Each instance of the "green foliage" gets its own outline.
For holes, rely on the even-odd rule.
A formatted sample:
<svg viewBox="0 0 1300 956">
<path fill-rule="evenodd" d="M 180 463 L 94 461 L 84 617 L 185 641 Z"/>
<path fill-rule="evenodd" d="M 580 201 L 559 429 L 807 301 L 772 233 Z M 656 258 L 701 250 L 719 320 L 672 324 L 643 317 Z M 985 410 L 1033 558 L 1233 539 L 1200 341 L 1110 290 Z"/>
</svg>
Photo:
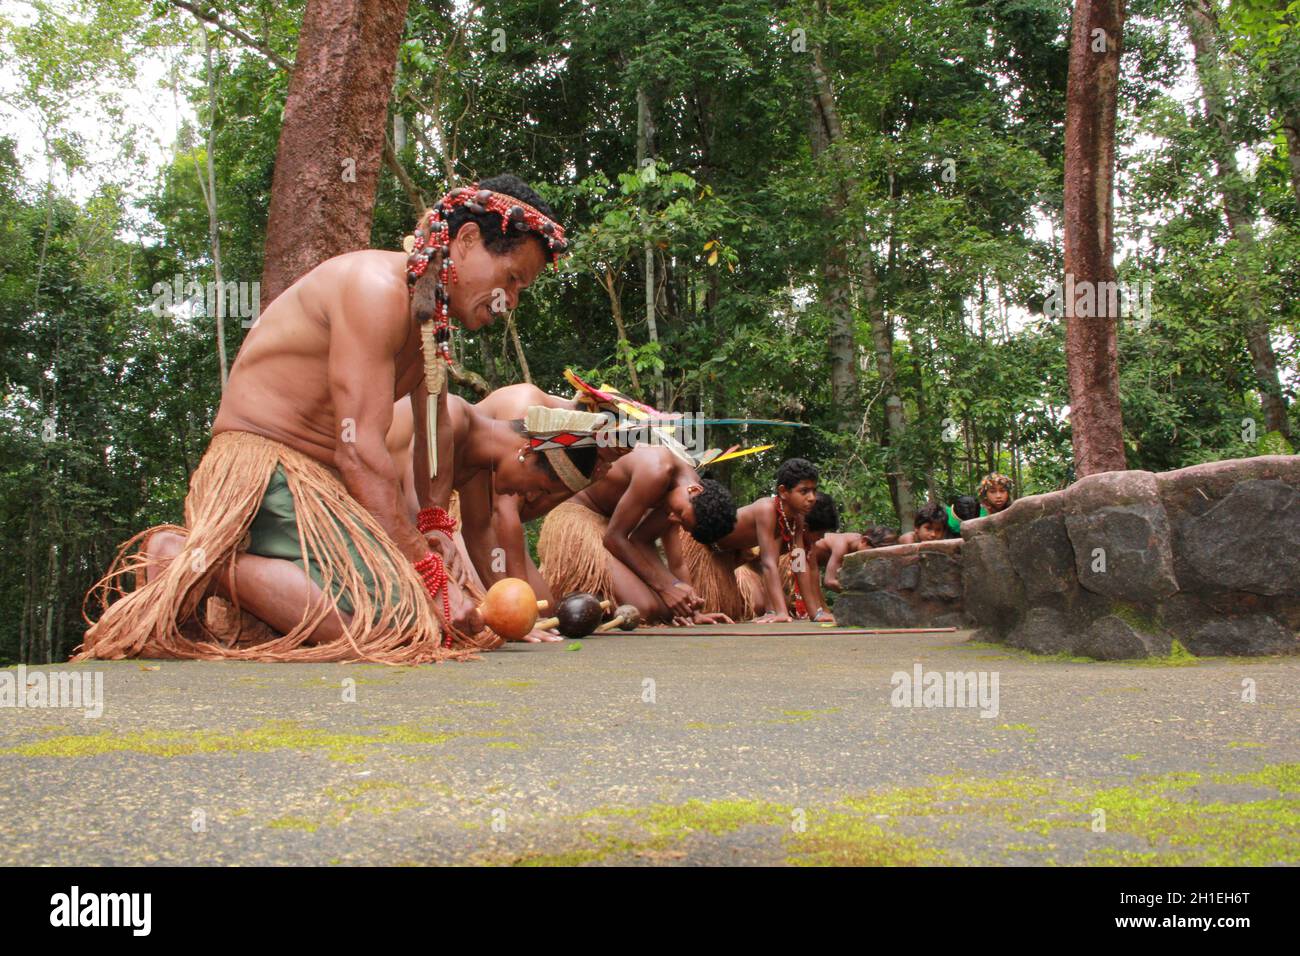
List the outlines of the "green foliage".
<svg viewBox="0 0 1300 956">
<path fill-rule="evenodd" d="M 707 445 L 776 443 L 772 451 L 715 468 L 742 501 L 768 493 L 777 464 L 793 454 L 813 459 L 849 526 L 896 524 L 889 474 L 900 467 L 922 497 L 964 494 L 990 469 L 1013 475 L 1019 495 L 1050 490 L 1074 480 L 1062 324 L 1043 313 L 1046 292 L 1061 273 L 1060 229 L 1069 7 L 1054 0 L 850 0 L 844 3 L 642 0 L 610 5 L 561 0 L 426 1 L 409 6 L 386 131 L 426 202 L 457 181 L 511 171 L 532 182 L 568 226 L 574 254 L 536 282 L 513 319 L 534 382 L 563 393 L 565 367 L 667 406 L 721 416 L 790 418 L 811 426 L 797 430 L 715 427 Z M 204 314 L 153 315 L 154 286 L 212 278 L 207 212 L 200 183 L 211 128 L 225 279 L 257 281 L 288 75 L 273 59 L 293 63 L 303 5 L 223 0 L 200 8 L 253 39 L 260 51 L 211 26 L 217 104 L 211 109 L 196 17 L 163 0 L 97 0 L 79 8 L 33 4 L 41 18 L 0 17 L 0 46 L 15 79 L 13 106 L 41 129 L 40 164 L 0 139 L 0 490 L 0 590 L 13 612 L 0 626 L 0 659 L 58 657 L 78 642 L 80 598 L 123 538 L 153 521 L 179 519 L 188 476 L 202 452 L 219 397 L 214 329 Z M 1129 466 L 1156 470 L 1294 447 L 1266 430 L 1243 332 L 1256 295 L 1272 332 L 1284 387 L 1294 389 L 1300 293 L 1300 225 L 1282 122 L 1300 103 L 1297 4 L 1239 0 L 1223 10 L 1233 141 L 1250 160 L 1245 183 L 1257 242 L 1243 250 L 1225 226 L 1211 130 L 1199 115 L 1180 2 L 1139 0 L 1125 28 L 1116 235 L 1121 280 L 1149 286 L 1148 309 L 1120 323 L 1120 375 Z M 193 110 L 156 177 L 140 177 L 141 135 L 120 91 L 147 58 L 176 60 L 158 96 L 186 99 Z M 495 386 L 524 377 L 508 326 L 457 336 L 458 360 Z M 371 244 L 396 250 L 420 211 L 387 169 L 377 193 Z M 826 75 L 843 136 L 814 148 L 814 62 Z M 876 348 L 891 352 L 907 428 L 891 437 Z M 830 382 L 840 301 L 849 303 L 848 397 Z M 652 165 L 638 168 L 638 96 L 650 108 Z M 646 248 L 654 259 L 654 336 L 646 317 Z M 105 142 L 85 142 L 76 117 L 93 112 Z M 77 193 L 61 186 L 69 173 L 95 185 Z M 244 332 L 232 321 L 225 330 L 232 355 Z"/>
</svg>

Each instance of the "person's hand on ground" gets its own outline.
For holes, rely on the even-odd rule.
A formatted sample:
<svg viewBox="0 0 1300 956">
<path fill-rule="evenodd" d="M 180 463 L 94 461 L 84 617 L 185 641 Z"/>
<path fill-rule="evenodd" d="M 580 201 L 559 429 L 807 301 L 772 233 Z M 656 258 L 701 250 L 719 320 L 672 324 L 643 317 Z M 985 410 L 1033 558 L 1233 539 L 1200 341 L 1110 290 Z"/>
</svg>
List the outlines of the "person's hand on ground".
<svg viewBox="0 0 1300 956">
<path fill-rule="evenodd" d="M 783 614 L 767 613 L 755 619 L 753 623 L 763 624 L 772 623 L 792 623 L 792 618 L 787 614 Z"/>
<path fill-rule="evenodd" d="M 828 623 L 835 624 L 836 620 L 832 614 L 825 608 L 820 608 L 813 617 L 811 621 L 818 623 Z"/>
<path fill-rule="evenodd" d="M 451 626 L 457 632 L 468 635 L 476 634 L 487 627 L 476 603 L 470 595 L 449 576 L 447 587 L 452 614 Z M 442 608 L 439 601 L 438 614 L 442 615 Z"/>
<path fill-rule="evenodd" d="M 544 643 L 561 642 L 565 639 L 560 635 L 552 631 L 538 629 L 534 629 L 522 637 L 514 639 L 516 642 L 537 643 Z"/>
<path fill-rule="evenodd" d="M 702 611 L 705 601 L 690 583 L 680 580 L 675 582 L 674 586 L 684 590 L 690 602 L 693 611 Z"/>
<path fill-rule="evenodd" d="M 425 536 L 430 549 L 441 557 L 448 580 L 446 587 L 451 609 L 452 619 L 449 623 L 452 629 L 463 635 L 474 635 L 486 627 L 476 602 L 467 592 L 465 585 L 467 574 L 458 549 L 452 539 L 442 532 L 431 532 Z M 443 617 L 443 607 L 440 597 L 432 597 L 439 619 Z"/>
<path fill-rule="evenodd" d="M 721 613 L 702 613 L 697 611 L 694 615 L 694 623 L 703 625 L 716 624 L 726 624 L 730 625 L 736 623 L 726 615 Z"/>
<path fill-rule="evenodd" d="M 693 619 L 694 606 L 692 602 L 697 597 L 690 585 L 677 581 L 670 587 L 658 592 L 660 597 L 671 612 L 674 618 Z"/>
</svg>

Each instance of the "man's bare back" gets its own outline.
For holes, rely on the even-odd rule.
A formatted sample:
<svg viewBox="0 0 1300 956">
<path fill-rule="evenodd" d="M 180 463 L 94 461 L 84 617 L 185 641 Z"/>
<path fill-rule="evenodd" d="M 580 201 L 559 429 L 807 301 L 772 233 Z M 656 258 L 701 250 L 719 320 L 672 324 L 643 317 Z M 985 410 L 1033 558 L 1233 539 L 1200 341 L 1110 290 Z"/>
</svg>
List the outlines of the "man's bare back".
<svg viewBox="0 0 1300 956">
<path fill-rule="evenodd" d="M 523 418 L 528 407 L 538 405 L 554 408 L 566 408 L 575 409 L 579 407 L 577 401 L 550 394 L 530 383 L 519 383 L 495 389 L 475 404 L 475 408 L 482 413 L 499 421 Z"/>
<path fill-rule="evenodd" d="M 698 477 L 693 470 L 663 446 L 639 445 L 612 465 L 603 479 L 573 497 L 575 501 L 607 517 L 613 516 L 620 502 L 633 484 L 634 477 L 640 477 L 638 491 L 642 493 L 637 503 L 641 516 L 662 504 L 664 497 L 675 482 L 688 473 L 691 480 L 698 481 Z"/>
</svg>

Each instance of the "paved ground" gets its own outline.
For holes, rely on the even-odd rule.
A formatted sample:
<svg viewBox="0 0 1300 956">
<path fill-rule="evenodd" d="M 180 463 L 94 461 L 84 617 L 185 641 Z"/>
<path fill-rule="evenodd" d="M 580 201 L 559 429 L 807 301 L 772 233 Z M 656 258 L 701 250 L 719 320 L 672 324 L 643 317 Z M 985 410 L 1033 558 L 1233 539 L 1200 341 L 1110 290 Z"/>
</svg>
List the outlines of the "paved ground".
<svg viewBox="0 0 1300 956">
<path fill-rule="evenodd" d="M 673 636 L 612 635 L 552 646 L 515 645 L 476 662 L 410 669 L 367 666 L 125 662 L 79 666 L 104 675 L 104 714 L 95 720 L 69 709 L 0 709 L 0 864 L 858 863 L 1300 863 L 1300 658 L 1200 661 L 1184 666 L 1061 662 L 966 643 L 969 633 L 879 636 L 837 634 L 709 636 L 704 628 Z M 891 707 L 892 674 L 979 670 L 998 679 L 997 715 L 983 718 L 978 707 Z"/>
</svg>

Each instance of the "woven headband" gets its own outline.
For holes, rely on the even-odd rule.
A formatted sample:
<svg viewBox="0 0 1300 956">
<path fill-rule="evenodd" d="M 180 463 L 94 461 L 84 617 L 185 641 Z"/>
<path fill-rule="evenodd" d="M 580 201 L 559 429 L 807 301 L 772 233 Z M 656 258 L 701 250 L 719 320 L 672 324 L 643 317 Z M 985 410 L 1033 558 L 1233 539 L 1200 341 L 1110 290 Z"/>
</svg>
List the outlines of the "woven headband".
<svg viewBox="0 0 1300 956">
<path fill-rule="evenodd" d="M 568 455 L 569 449 L 598 446 L 597 433 L 607 428 L 608 419 L 606 415 L 542 406 L 530 406 L 525 412 L 524 429 L 531 450 L 543 454 L 557 475 L 569 490 L 576 493 L 592 484 L 592 479 L 582 474 Z"/>
<path fill-rule="evenodd" d="M 408 284 L 413 287 L 427 269 L 429 259 L 440 253 L 444 257 L 448 256 L 450 239 L 447 218 L 453 209 L 463 205 L 468 211 L 477 215 L 496 212 L 501 218 L 501 230 L 504 235 L 512 225 L 517 231 L 532 232 L 545 240 L 552 263 L 569 250 L 563 226 L 528 203 L 511 195 L 481 188 L 476 184 L 452 189 L 425 214 L 415 232 L 409 249 Z"/>
</svg>

